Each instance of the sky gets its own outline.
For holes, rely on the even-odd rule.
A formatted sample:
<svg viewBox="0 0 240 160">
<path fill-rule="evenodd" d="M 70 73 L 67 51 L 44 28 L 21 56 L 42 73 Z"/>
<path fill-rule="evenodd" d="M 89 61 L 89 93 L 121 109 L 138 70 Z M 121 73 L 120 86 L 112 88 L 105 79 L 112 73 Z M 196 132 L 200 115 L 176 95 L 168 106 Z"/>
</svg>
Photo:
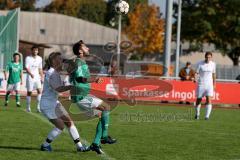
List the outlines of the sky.
<svg viewBox="0 0 240 160">
<path fill-rule="evenodd" d="M 163 17 L 165 14 L 165 10 L 166 0 L 149 0 L 150 5 L 151 4 L 155 4 L 159 6 L 160 6 L 160 12 L 163 13 Z M 36 6 L 39 7 L 45 6 L 46 5 L 50 3 L 52 1 L 50 0 L 37 0 Z"/>
<path fill-rule="evenodd" d="M 163 17 L 165 17 L 165 13 L 166 9 L 165 11 L 166 1 L 168 0 L 149 0 L 150 5 L 151 4 L 155 4 L 159 6 L 160 6 L 160 11 L 163 15 Z"/>
</svg>

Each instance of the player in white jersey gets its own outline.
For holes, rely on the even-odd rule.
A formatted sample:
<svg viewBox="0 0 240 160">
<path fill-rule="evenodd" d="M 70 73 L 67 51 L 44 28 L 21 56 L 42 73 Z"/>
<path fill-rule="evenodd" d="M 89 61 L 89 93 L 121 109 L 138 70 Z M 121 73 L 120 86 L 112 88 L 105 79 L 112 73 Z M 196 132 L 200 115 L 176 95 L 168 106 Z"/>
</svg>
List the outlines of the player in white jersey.
<svg viewBox="0 0 240 160">
<path fill-rule="evenodd" d="M 50 144 L 58 135 L 60 135 L 64 128 L 65 124 L 68 129 L 69 133 L 77 147 L 77 151 L 81 152 L 90 151 L 89 147 L 84 146 L 80 141 L 80 137 L 78 132 L 73 122 L 68 113 L 64 108 L 60 102 L 58 100 L 58 92 L 63 92 L 71 89 L 74 86 L 69 85 L 65 86 L 63 81 L 61 80 L 59 72 L 61 71 L 62 62 L 61 53 L 57 52 L 52 52 L 49 57 L 49 61 L 50 69 L 46 72 L 44 82 L 43 89 L 43 93 L 41 99 L 40 108 L 45 117 L 49 118 L 48 119 L 55 127 L 48 135 L 45 141 L 41 146 L 41 150 L 44 151 L 52 151 Z"/>
<path fill-rule="evenodd" d="M 27 74 L 26 81 L 27 95 L 26 99 L 27 103 L 27 109 L 26 107 L 27 112 L 31 112 L 31 107 L 30 109 L 32 91 L 37 90 L 37 111 L 40 112 L 40 107 L 41 91 L 43 79 L 42 60 L 43 59 L 39 56 L 38 55 L 39 49 L 37 46 L 33 46 L 32 49 L 32 53 L 31 55 L 26 57 L 25 62 L 25 66 Z"/>
<path fill-rule="evenodd" d="M 205 120 L 208 120 L 211 113 L 212 107 L 211 99 L 213 96 L 214 91 L 216 87 L 216 66 L 215 62 L 212 61 L 212 53 L 210 52 L 206 52 L 204 61 L 200 61 L 197 66 L 196 74 L 198 81 L 196 93 L 197 93 L 197 97 L 195 109 L 196 109 L 195 119 L 199 119 L 200 114 L 201 102 L 203 97 L 205 96 L 206 98 L 206 109 Z"/>
</svg>

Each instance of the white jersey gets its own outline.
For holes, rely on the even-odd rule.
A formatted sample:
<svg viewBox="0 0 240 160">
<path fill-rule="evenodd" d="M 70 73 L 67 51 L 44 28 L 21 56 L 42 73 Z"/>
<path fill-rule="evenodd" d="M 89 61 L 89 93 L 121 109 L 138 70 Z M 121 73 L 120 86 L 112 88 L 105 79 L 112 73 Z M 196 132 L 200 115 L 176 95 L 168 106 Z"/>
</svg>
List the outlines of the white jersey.
<svg viewBox="0 0 240 160">
<path fill-rule="evenodd" d="M 45 74 L 44 82 L 43 86 L 43 90 L 41 98 L 41 109 L 55 107 L 55 106 L 58 102 L 58 92 L 54 90 L 57 88 L 64 85 L 63 81 L 62 81 L 59 73 L 54 70 L 56 69 L 50 68 Z M 46 104 L 48 105 L 45 105 Z"/>
<path fill-rule="evenodd" d="M 39 69 L 42 69 L 42 59 L 41 57 L 37 55 L 35 58 L 32 56 L 27 56 L 25 60 L 25 68 L 28 68 L 31 73 L 33 74 L 34 78 L 30 78 L 32 77 L 28 74 L 27 75 L 27 81 L 38 80 L 40 80 L 40 76 Z"/>
<path fill-rule="evenodd" d="M 215 62 L 211 61 L 208 63 L 207 63 L 204 61 L 200 61 L 197 66 L 197 68 L 196 72 L 199 74 L 198 85 L 208 85 L 212 86 L 213 84 L 213 73 L 216 73 L 216 66 Z"/>
</svg>

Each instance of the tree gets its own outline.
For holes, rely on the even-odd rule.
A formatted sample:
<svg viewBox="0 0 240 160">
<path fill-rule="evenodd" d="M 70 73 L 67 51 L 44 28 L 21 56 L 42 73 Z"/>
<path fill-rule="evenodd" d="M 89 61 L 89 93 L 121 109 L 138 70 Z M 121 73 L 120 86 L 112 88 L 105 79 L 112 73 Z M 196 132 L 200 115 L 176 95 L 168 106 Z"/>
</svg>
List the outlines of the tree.
<svg viewBox="0 0 240 160">
<path fill-rule="evenodd" d="M 240 6 L 240 1 L 238 0 L 194 0 L 183 0 L 182 11 L 182 27 L 181 36 L 183 40 L 187 40 L 191 42 L 202 43 L 211 43 L 215 44 L 216 48 L 223 51 L 223 54 L 227 54 L 232 60 L 234 65 L 239 65 L 240 49 L 240 14 L 239 10 Z"/>
<path fill-rule="evenodd" d="M 80 3 L 78 11 L 77 17 L 80 18 L 93 22 L 103 25 L 105 24 L 105 20 L 107 9 L 107 5 L 105 1 L 103 0 L 81 0 Z"/>
<path fill-rule="evenodd" d="M 0 9 L 5 9 L 3 10 L 10 9 L 14 9 L 18 7 L 21 7 L 21 10 L 28 11 L 34 11 L 35 9 L 35 5 L 34 7 L 35 1 L 36 0 L 14 0 L 16 1 L 12 0 L 0 0 Z"/>
<path fill-rule="evenodd" d="M 106 2 L 103 0 L 55 0 L 44 8 L 43 11 L 50 12 L 65 14 L 66 15 L 80 18 L 96 23 L 101 24 L 105 24 L 106 8 Z"/>
<path fill-rule="evenodd" d="M 44 7 L 43 11 L 48 12 L 59 13 L 64 14 L 70 16 L 77 17 L 77 13 L 79 8 L 79 1 L 77 0 L 55 0 L 50 3 L 50 4 L 45 7 Z"/>
<path fill-rule="evenodd" d="M 125 28 L 124 32 L 127 36 L 129 40 L 131 40 L 135 47 L 137 54 L 140 54 L 141 58 L 143 58 L 145 54 L 157 53 L 161 53 L 163 50 L 163 42 L 164 36 L 163 38 L 164 28 L 164 21 L 160 16 L 159 8 L 154 5 L 148 6 L 150 5 L 144 4 L 139 4 L 132 13 L 129 14 L 129 25 Z"/>
<path fill-rule="evenodd" d="M 44 7 L 43 11 L 48 12 L 58 13 L 65 14 L 65 15 L 77 17 L 80 1 L 78 0 L 55 0 L 53 1 L 48 5 Z"/>
</svg>

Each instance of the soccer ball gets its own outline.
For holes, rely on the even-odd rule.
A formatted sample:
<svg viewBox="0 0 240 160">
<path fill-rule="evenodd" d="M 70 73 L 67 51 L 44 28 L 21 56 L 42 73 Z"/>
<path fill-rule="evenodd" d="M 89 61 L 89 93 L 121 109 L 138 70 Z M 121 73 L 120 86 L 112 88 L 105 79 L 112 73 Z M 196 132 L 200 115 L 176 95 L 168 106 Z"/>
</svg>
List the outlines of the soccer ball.
<svg viewBox="0 0 240 160">
<path fill-rule="evenodd" d="M 117 13 L 122 14 L 127 14 L 129 10 L 129 4 L 125 1 L 120 0 L 115 6 L 115 9 Z"/>
</svg>

